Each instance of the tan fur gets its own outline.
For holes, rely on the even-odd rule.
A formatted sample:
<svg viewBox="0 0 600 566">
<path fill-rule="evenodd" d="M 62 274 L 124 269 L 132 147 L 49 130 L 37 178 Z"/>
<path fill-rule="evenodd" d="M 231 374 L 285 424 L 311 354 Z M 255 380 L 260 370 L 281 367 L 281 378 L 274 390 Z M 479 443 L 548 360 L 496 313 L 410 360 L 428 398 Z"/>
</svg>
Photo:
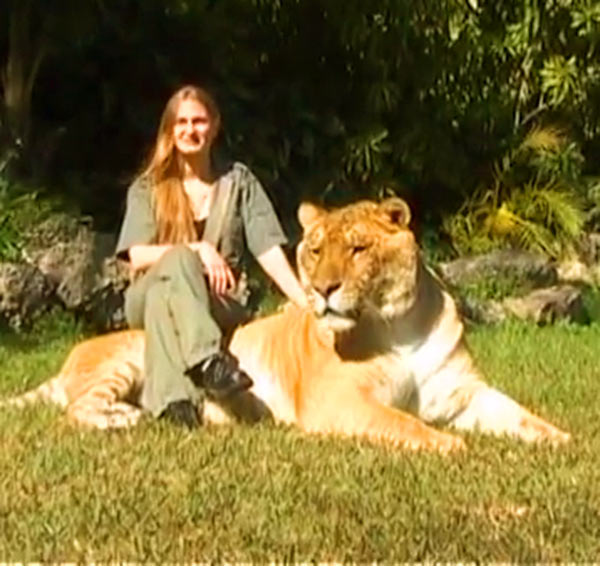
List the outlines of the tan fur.
<svg viewBox="0 0 600 566">
<path fill-rule="evenodd" d="M 136 424 L 142 413 L 137 404 L 143 378 L 144 333 L 140 331 L 122 331 L 108 334 L 87 340 L 75 346 L 67 358 L 58 375 L 35 389 L 20 396 L 5 400 L 1 404 L 5 406 L 22 406 L 37 402 L 44 402 L 56 404 L 67 409 L 67 417 L 75 423 L 102 429 L 127 427 Z"/>
<path fill-rule="evenodd" d="M 226 406 L 207 405 L 205 416 L 211 422 L 226 422 L 232 415 L 250 422 L 267 416 L 295 425 L 308 432 L 362 437 L 394 446 L 435 449 L 445 452 L 464 446 L 460 437 L 433 429 L 429 424 L 440 423 L 459 429 L 479 430 L 500 434 L 512 434 L 524 440 L 567 441 L 569 436 L 482 381 L 463 342 L 463 329 L 454 302 L 420 260 L 420 252 L 408 224 L 410 213 L 404 201 L 393 199 L 379 204 L 364 201 L 329 213 L 310 205 L 303 205 L 298 214 L 305 233 L 297 251 L 299 271 L 312 303 L 311 311 L 289 305 L 280 313 L 252 322 L 236 331 L 229 347 L 255 382 L 251 390 L 232 399 Z M 141 383 L 144 340 L 142 332 L 130 331 L 106 335 L 80 344 L 71 353 L 59 375 L 38 390 L 46 390 L 51 382 L 54 398 L 44 397 L 67 407 L 69 417 L 77 423 L 104 428 L 134 425 L 141 413 L 137 405 Z M 14 404 L 35 400 L 35 392 L 9 401 Z"/>
<path fill-rule="evenodd" d="M 253 377 L 255 384 L 251 392 L 247 394 L 245 407 L 258 400 L 265 405 L 276 420 L 298 425 L 307 432 L 359 436 L 394 446 L 437 449 L 444 452 L 463 446 L 461 440 L 448 434 L 432 429 L 412 416 L 380 403 L 377 398 L 377 389 L 382 386 L 389 362 L 383 357 L 375 361 L 344 361 L 334 349 L 334 335 L 327 327 L 321 326 L 311 311 L 302 311 L 290 305 L 281 313 L 252 323 L 236 331 L 230 348 L 239 358 L 242 366 Z"/>
<path fill-rule="evenodd" d="M 531 413 L 503 394 L 487 385 L 475 367 L 463 340 L 463 327 L 452 298 L 442 287 L 436 277 L 423 265 L 414 235 L 408 228 L 411 212 L 401 199 L 388 199 L 382 203 L 362 202 L 329 213 L 310 205 L 303 206 L 299 214 L 304 230 L 304 237 L 298 248 L 298 263 L 301 276 L 310 293 L 316 315 L 336 332 L 335 349 L 345 362 L 358 359 L 373 365 L 387 361 L 380 380 L 388 386 L 377 389 L 383 404 L 409 411 L 428 423 L 441 423 L 455 428 L 514 435 L 526 441 L 547 440 L 557 442 L 569 440 L 569 435 Z"/>
</svg>

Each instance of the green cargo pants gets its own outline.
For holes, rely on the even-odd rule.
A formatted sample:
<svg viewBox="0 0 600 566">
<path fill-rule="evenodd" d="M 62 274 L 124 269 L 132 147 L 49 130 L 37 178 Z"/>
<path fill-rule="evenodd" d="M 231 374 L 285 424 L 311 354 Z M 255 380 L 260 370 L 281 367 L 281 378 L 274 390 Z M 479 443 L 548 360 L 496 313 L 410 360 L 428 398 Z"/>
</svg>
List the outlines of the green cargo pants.
<svg viewBox="0 0 600 566">
<path fill-rule="evenodd" d="M 212 297 L 208 290 L 202 263 L 198 255 L 184 245 L 177 245 L 164 254 L 159 261 L 129 287 L 125 297 L 125 315 L 130 328 L 144 328 L 146 335 L 145 364 L 145 380 L 141 398 L 142 407 L 151 412 L 155 416 L 159 416 L 170 402 L 189 399 L 195 404 L 199 403 L 202 393 L 183 372 L 221 349 L 224 335 L 228 333 L 247 316 L 241 304 L 231 300 L 219 300 Z"/>
</svg>

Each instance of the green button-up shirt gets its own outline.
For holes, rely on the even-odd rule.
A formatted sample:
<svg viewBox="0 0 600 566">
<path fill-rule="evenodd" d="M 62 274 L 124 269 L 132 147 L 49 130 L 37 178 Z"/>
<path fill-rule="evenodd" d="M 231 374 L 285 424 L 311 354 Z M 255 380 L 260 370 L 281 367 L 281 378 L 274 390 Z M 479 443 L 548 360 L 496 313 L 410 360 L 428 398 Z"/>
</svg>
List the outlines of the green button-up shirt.
<svg viewBox="0 0 600 566">
<path fill-rule="evenodd" d="M 256 257 L 276 245 L 284 245 L 287 241 L 272 205 L 261 184 L 248 168 L 237 161 L 218 178 L 216 197 L 208 217 L 202 238 L 213 243 L 233 271 L 238 274 L 245 270 L 248 252 Z M 117 245 L 117 255 L 124 257 L 132 245 L 157 244 L 157 224 L 152 202 L 152 195 L 148 180 L 139 177 L 128 189 L 127 206 Z"/>
</svg>

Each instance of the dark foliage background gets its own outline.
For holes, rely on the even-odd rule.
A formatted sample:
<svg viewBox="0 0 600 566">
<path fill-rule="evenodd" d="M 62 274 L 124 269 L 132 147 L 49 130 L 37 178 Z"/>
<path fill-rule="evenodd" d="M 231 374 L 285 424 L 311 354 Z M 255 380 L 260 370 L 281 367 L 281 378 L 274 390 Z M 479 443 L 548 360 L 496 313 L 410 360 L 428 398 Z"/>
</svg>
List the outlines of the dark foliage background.
<svg viewBox="0 0 600 566">
<path fill-rule="evenodd" d="M 103 229 L 115 229 L 120 220 L 125 189 L 152 143 L 160 113 L 169 94 L 185 82 L 199 83 L 216 92 L 226 123 L 219 150 L 250 165 L 264 182 L 287 225 L 292 225 L 295 208 L 303 197 L 333 203 L 394 192 L 408 199 L 418 218 L 434 225 L 493 179 L 498 162 L 521 143 L 531 127 L 558 126 L 576 146 L 581 160 L 578 179 L 596 175 L 599 167 L 600 7 L 592 0 L 508 0 L 502 3 L 471 0 L 162 0 L 0 0 L 0 63 L 2 70 L 0 174 L 48 188 L 73 201 Z M 591 184 L 582 189 L 587 199 Z"/>
</svg>

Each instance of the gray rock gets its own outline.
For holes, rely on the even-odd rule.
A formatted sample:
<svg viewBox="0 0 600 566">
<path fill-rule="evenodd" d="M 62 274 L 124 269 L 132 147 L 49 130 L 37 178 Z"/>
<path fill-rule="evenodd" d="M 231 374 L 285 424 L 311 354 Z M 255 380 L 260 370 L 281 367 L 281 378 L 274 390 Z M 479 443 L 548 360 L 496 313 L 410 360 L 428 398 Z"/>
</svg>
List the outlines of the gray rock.
<svg viewBox="0 0 600 566">
<path fill-rule="evenodd" d="M 529 320 L 539 324 L 551 323 L 560 320 L 567 320 L 577 322 L 585 322 L 586 316 L 581 290 L 575 286 L 564 284 L 536 290 L 523 297 L 509 298 L 502 301 L 502 307 L 509 314 L 523 320 Z"/>
<path fill-rule="evenodd" d="M 500 301 L 494 300 L 478 300 L 472 297 L 463 297 L 458 299 L 459 310 L 464 317 L 473 322 L 485 324 L 495 324 L 512 317 L 540 324 L 552 323 L 561 320 L 577 322 L 586 322 L 587 316 L 580 287 L 564 284 L 544 288 L 537 289 L 520 297 L 509 297 Z"/>
<path fill-rule="evenodd" d="M 600 282 L 598 268 L 598 264 L 590 265 L 576 258 L 558 261 L 555 265 L 560 283 L 574 283 L 592 286 L 596 285 Z"/>
<path fill-rule="evenodd" d="M 115 235 L 94 232 L 88 219 L 77 218 L 61 213 L 52 216 L 37 226 L 33 227 L 27 237 L 23 252 L 24 262 L 17 264 L 0 264 L 0 274 L 5 274 L 0 284 L 0 315 L 14 327 L 27 326 L 38 311 L 45 310 L 51 304 L 61 304 L 67 310 L 82 314 L 101 331 L 124 327 L 123 294 L 129 283 L 129 273 L 125 265 L 114 258 Z"/>
<path fill-rule="evenodd" d="M 469 321 L 484 324 L 496 324 L 506 319 L 507 315 L 500 302 L 492 300 L 478 300 L 472 297 L 459 297 L 457 300 L 458 309 L 462 316 Z"/>
<path fill-rule="evenodd" d="M 114 256 L 103 259 L 101 271 L 96 276 L 95 284 L 92 290 L 87 296 L 82 309 L 89 321 L 93 323 L 95 327 L 103 331 L 121 329 L 127 327 L 124 312 L 124 293 L 129 284 L 130 278 L 129 268 L 124 262 L 117 260 Z"/>
<path fill-rule="evenodd" d="M 60 214 L 49 218 L 32 232 L 25 250 L 25 254 L 28 258 L 56 287 L 56 295 L 67 309 L 76 309 L 82 305 L 86 297 L 94 288 L 96 267 L 95 262 L 95 236 L 88 222 L 78 222 L 73 218 Z"/>
<path fill-rule="evenodd" d="M 55 287 L 36 267 L 27 264 L 9 263 L 0 263 L 0 318 L 11 327 L 18 329 L 28 326 L 35 317 L 47 310 L 53 301 Z"/>
<path fill-rule="evenodd" d="M 546 286 L 555 284 L 557 280 L 557 274 L 555 269 L 547 258 L 528 252 L 516 250 L 501 250 L 478 256 L 465 257 L 449 262 L 439 263 L 438 269 L 442 278 L 449 284 L 453 286 L 460 286 L 479 282 L 487 279 L 510 275 L 529 282 L 535 287 Z"/>
<path fill-rule="evenodd" d="M 583 234 L 580 244 L 580 251 L 582 259 L 587 265 L 600 263 L 600 233 L 594 232 Z"/>
</svg>

